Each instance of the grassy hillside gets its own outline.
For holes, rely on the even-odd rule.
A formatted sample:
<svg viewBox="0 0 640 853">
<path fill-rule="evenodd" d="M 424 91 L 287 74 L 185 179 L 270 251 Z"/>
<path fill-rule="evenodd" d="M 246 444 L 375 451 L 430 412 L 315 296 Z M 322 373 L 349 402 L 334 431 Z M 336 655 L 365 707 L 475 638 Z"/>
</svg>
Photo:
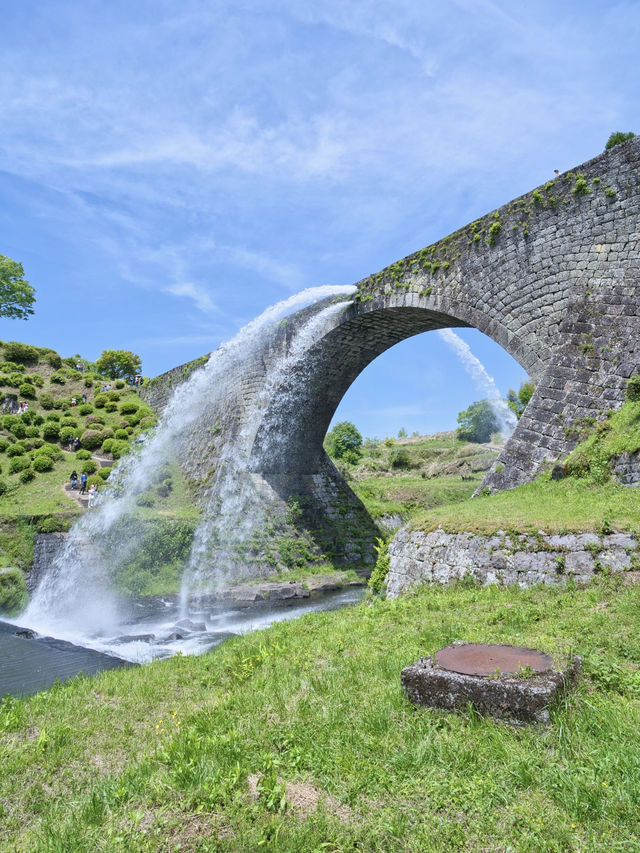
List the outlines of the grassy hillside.
<svg viewBox="0 0 640 853">
<path fill-rule="evenodd" d="M 0 707 L 0 848 L 19 851 L 258 851 L 378 851 L 384 853 L 516 850 L 520 852 L 635 850 L 640 832 L 640 753 L 636 745 L 640 721 L 640 649 L 637 625 L 640 590 L 609 579 L 586 588 L 427 588 L 394 602 L 375 600 L 348 610 L 315 614 L 231 641 L 199 658 L 182 657 L 74 682 Z M 551 726 L 515 728 L 468 711 L 458 714 L 416 709 L 400 694 L 400 669 L 456 639 L 532 646 L 558 655 L 574 650 L 584 655 L 585 677 L 577 690 L 553 712 Z"/>
</svg>

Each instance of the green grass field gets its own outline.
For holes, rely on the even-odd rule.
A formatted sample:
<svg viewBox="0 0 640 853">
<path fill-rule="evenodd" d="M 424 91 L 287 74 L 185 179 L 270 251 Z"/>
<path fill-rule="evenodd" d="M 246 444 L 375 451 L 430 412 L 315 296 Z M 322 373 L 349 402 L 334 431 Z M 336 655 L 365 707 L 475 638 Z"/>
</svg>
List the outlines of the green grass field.
<svg viewBox="0 0 640 853">
<path fill-rule="evenodd" d="M 640 836 L 640 684 L 639 587 L 605 579 L 585 589 L 430 587 L 394 602 L 377 600 L 343 611 L 315 614 L 228 642 L 200 658 L 183 657 L 76 681 L 0 707 L 0 847 L 17 851 L 278 851 L 372 851 L 409 853 L 463 851 L 570 851 L 635 850 Z M 516 728 L 469 711 L 457 714 L 414 708 L 400 693 L 402 667 L 456 639 L 532 646 L 554 653 L 578 652 L 584 656 L 585 676 L 577 691 L 555 709 L 550 726 Z"/>
</svg>

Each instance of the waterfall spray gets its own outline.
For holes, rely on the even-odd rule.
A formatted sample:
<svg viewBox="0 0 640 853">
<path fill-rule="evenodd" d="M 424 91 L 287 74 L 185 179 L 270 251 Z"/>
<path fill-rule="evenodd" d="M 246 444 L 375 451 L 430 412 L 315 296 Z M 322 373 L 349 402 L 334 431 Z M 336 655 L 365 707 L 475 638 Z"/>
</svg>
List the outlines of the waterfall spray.
<svg viewBox="0 0 640 853">
<path fill-rule="evenodd" d="M 134 552 L 138 543 L 134 537 L 124 537 L 116 543 L 115 553 L 107 559 L 99 546 L 114 531 L 115 525 L 134 510 L 136 496 L 150 487 L 154 476 L 171 455 L 172 448 L 181 441 L 218 394 L 222 396 L 225 375 L 257 349 L 261 336 L 270 325 L 286 315 L 331 296 L 346 297 L 356 289 L 351 286 L 324 286 L 304 290 L 272 306 L 240 330 L 234 338 L 214 351 L 205 365 L 192 373 L 188 380 L 176 388 L 155 431 L 141 438 L 130 454 L 121 460 L 109 479 L 110 488 L 103 494 L 101 504 L 78 520 L 69 531 L 63 548 L 40 582 L 21 621 L 40 632 L 75 640 L 81 637 L 88 646 L 92 637 L 117 632 L 121 618 L 118 599 L 112 588 L 110 577 L 114 562 Z M 230 461 L 237 444 L 226 451 L 225 462 Z M 234 523 L 229 507 L 229 525 Z M 203 537 L 200 533 L 195 551 Z"/>
<path fill-rule="evenodd" d="M 478 358 L 472 353 L 469 345 L 450 329 L 442 329 L 437 332 L 459 358 L 467 372 L 471 375 L 476 385 L 485 395 L 496 417 L 501 435 L 506 439 L 513 431 L 517 423 L 517 419 L 500 393 L 494 381 Z"/>
</svg>

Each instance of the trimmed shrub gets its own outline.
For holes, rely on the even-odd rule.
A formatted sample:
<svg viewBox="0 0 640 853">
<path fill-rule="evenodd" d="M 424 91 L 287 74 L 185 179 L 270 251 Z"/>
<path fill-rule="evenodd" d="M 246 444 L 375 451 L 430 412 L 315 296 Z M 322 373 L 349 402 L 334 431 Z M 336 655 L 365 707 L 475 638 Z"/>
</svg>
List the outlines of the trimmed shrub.
<svg viewBox="0 0 640 853">
<path fill-rule="evenodd" d="M 108 393 L 107 391 L 107 396 L 110 401 L 115 402 L 119 401 L 121 396 L 117 391 L 109 391 Z"/>
<path fill-rule="evenodd" d="M 20 420 L 16 420 L 11 427 L 11 431 L 16 438 L 20 439 L 26 437 L 26 425 Z"/>
<path fill-rule="evenodd" d="M 43 454 L 48 456 L 55 461 L 63 458 L 64 456 L 63 451 L 57 445 L 53 444 L 43 444 L 38 452 L 39 456 Z"/>
<path fill-rule="evenodd" d="M 65 426 L 60 429 L 59 439 L 62 444 L 67 444 L 70 438 L 74 438 L 77 433 L 77 429 L 70 426 Z"/>
<path fill-rule="evenodd" d="M 78 424 L 76 420 L 70 417 L 63 417 L 60 422 L 60 427 L 73 427 L 74 429 L 78 429 Z"/>
<path fill-rule="evenodd" d="M 95 485 L 99 487 L 97 488 L 104 487 L 104 482 L 101 477 L 97 474 L 92 474 L 94 475 L 89 476 L 87 480 L 87 490 L 90 486 Z"/>
<path fill-rule="evenodd" d="M 39 388 L 43 387 L 44 383 L 44 378 L 40 374 L 36 373 L 29 373 L 25 378 L 29 383 Z"/>
<path fill-rule="evenodd" d="M 82 380 L 83 376 L 82 372 L 73 369 L 67 371 L 67 375 L 69 379 L 76 382 Z"/>
<path fill-rule="evenodd" d="M 129 420 L 122 420 L 121 422 L 120 420 L 119 426 L 120 428 L 125 429 L 129 427 L 131 425 L 130 424 Z"/>
<path fill-rule="evenodd" d="M 101 448 L 105 453 L 110 453 L 113 445 L 114 439 L 110 437 L 103 441 Z"/>
<path fill-rule="evenodd" d="M 45 420 L 48 421 L 55 422 L 59 422 L 61 417 L 59 413 L 57 412 L 51 412 L 49 413 L 48 413 Z"/>
<path fill-rule="evenodd" d="M 31 481 L 35 478 L 35 474 L 34 470 L 30 467 L 23 470 L 19 475 L 19 479 L 21 483 L 25 484 Z"/>
<path fill-rule="evenodd" d="M 10 361 L 6 361 L 0 364 L 0 369 L 5 373 L 22 372 L 26 371 L 24 365 L 20 364 Z"/>
<path fill-rule="evenodd" d="M 123 414 L 131 414 L 137 412 L 139 406 L 137 402 L 131 401 L 124 401 L 120 406 L 120 412 Z"/>
<path fill-rule="evenodd" d="M 84 386 L 87 388 L 92 388 L 94 383 L 92 378 L 88 377 L 87 376 L 84 380 Z"/>
<path fill-rule="evenodd" d="M 4 453 L 10 445 L 10 444 L 7 440 L 3 438 L 4 439 L 0 439 L 0 453 Z"/>
<path fill-rule="evenodd" d="M 52 395 L 46 392 L 38 395 L 38 401 L 42 408 L 46 410 L 51 410 L 54 406 L 54 399 Z"/>
<path fill-rule="evenodd" d="M 136 501 L 136 505 L 143 507 L 152 507 L 155 505 L 155 501 L 154 497 L 150 494 L 147 493 L 137 496 Z"/>
<path fill-rule="evenodd" d="M 17 342 L 10 342 L 3 345 L 4 353 L 6 360 L 23 364 L 30 363 L 37 363 L 39 357 L 38 350 L 33 346 Z"/>
<path fill-rule="evenodd" d="M 47 441 L 58 441 L 60 434 L 60 429 L 57 423 L 51 421 L 47 421 L 43 426 L 42 430 L 42 434 L 43 438 Z"/>
<path fill-rule="evenodd" d="M 36 426 L 40 426 L 45 422 L 45 418 L 39 413 L 33 413 L 32 424 Z"/>
<path fill-rule="evenodd" d="M 90 415 L 94 410 L 93 406 L 88 403 L 84 403 L 79 406 L 78 410 L 79 414 L 83 416 Z"/>
<path fill-rule="evenodd" d="M 114 459 L 119 459 L 128 451 L 129 447 L 129 442 L 127 441 L 115 439 L 109 439 L 112 443 L 110 451 Z"/>
<path fill-rule="evenodd" d="M 24 446 L 20 443 L 15 443 L 7 449 L 7 455 L 11 458 L 18 456 L 24 455 L 25 451 Z"/>
<path fill-rule="evenodd" d="M 105 394 L 98 394 L 94 399 L 94 404 L 96 408 L 103 408 L 108 400 Z"/>
<path fill-rule="evenodd" d="M 9 485 L 7 481 L 3 479 L 0 479 L 0 495 L 1 495 L 5 494 L 8 490 L 9 489 Z"/>
<path fill-rule="evenodd" d="M 35 455 L 33 462 L 33 466 L 34 470 L 40 473 L 41 472 L 52 470 L 54 466 L 54 461 L 47 454 L 39 453 Z"/>
<path fill-rule="evenodd" d="M 51 350 L 46 353 L 45 358 L 46 362 L 55 370 L 58 370 L 62 365 L 62 360 L 58 353 L 52 350 Z"/>
<path fill-rule="evenodd" d="M 9 473 L 12 474 L 18 473 L 26 468 L 30 467 L 31 463 L 28 457 L 23 455 L 12 458 L 9 467 Z"/>
<path fill-rule="evenodd" d="M 110 413 L 113 412 L 117 411 L 117 404 L 114 402 L 107 402 L 105 405 L 105 410 Z"/>
<path fill-rule="evenodd" d="M 80 449 L 75 453 L 75 458 L 79 460 L 86 460 L 90 459 L 92 454 L 89 450 L 84 449 Z"/>
<path fill-rule="evenodd" d="M 50 378 L 50 383 L 64 385 L 66 382 L 66 378 L 59 372 L 55 372 L 57 373 L 52 374 Z"/>
<path fill-rule="evenodd" d="M 94 474 L 98 469 L 98 465 L 93 459 L 89 459 L 84 461 L 81 467 L 81 473 L 85 473 L 89 475 Z"/>
<path fill-rule="evenodd" d="M 32 438 L 38 438 L 40 435 L 40 429 L 36 426 L 29 426 L 26 430 L 27 437 Z"/>
<path fill-rule="evenodd" d="M 88 429 L 79 437 L 83 448 L 90 450 L 100 447 L 103 441 L 102 433 L 96 430 Z"/>
<path fill-rule="evenodd" d="M 88 426 L 93 423 L 102 425 L 106 422 L 104 416 L 100 415 L 91 415 L 86 418 L 85 422 Z"/>
<path fill-rule="evenodd" d="M 44 444 L 44 440 L 41 438 L 35 438 L 33 442 L 33 446 L 36 448 L 41 448 Z"/>
<path fill-rule="evenodd" d="M 19 387 L 19 393 L 22 397 L 30 399 L 35 399 L 36 395 L 36 389 L 32 384 L 28 383 L 22 383 Z"/>
<path fill-rule="evenodd" d="M 125 440 L 125 442 L 128 438 L 128 433 L 126 429 L 117 429 L 115 432 L 115 438 L 119 440 Z"/>
<path fill-rule="evenodd" d="M 115 381 L 115 385 L 116 389 L 123 389 L 125 386 L 124 380 L 119 379 Z"/>
<path fill-rule="evenodd" d="M 16 567 L 0 571 L 0 612 L 10 615 L 18 613 L 26 601 L 27 597 L 27 593 L 25 579 L 23 573 Z"/>
<path fill-rule="evenodd" d="M 9 385 L 12 387 L 19 388 L 20 385 L 24 383 L 25 378 L 22 374 L 18 373 L 13 373 L 9 375 L 7 383 Z"/>
<path fill-rule="evenodd" d="M 37 525 L 37 529 L 39 533 L 48 533 L 65 532 L 69 530 L 71 523 L 69 520 L 55 516 L 49 516 L 39 521 Z"/>
<path fill-rule="evenodd" d="M 103 439 L 113 438 L 114 436 L 114 430 L 109 427 L 107 427 L 102 431 Z"/>
<path fill-rule="evenodd" d="M 102 467 L 98 472 L 98 474 L 101 478 L 103 480 L 107 480 L 113 469 L 112 467 Z"/>
</svg>

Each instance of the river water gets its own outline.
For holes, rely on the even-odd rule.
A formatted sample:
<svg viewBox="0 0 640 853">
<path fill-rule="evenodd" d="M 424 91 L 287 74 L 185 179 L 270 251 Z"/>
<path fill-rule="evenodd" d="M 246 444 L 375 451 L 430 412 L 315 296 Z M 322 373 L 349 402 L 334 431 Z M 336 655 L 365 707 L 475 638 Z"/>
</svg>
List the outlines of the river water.
<svg viewBox="0 0 640 853">
<path fill-rule="evenodd" d="M 90 675 L 106 670 L 134 664 L 142 664 L 176 654 L 200 654 L 213 648 L 229 637 L 260 629 L 276 622 L 296 618 L 309 612 L 331 610 L 357 603 L 364 595 L 364 587 L 350 587 L 343 590 L 316 594 L 292 604 L 262 605 L 236 609 L 214 604 L 199 611 L 191 612 L 187 622 L 181 622 L 178 597 L 135 599 L 130 602 L 126 616 L 119 626 L 120 635 L 109 637 L 88 635 L 81 638 L 72 631 L 57 630 L 55 638 L 35 633 L 21 626 L 19 617 L 14 621 L 0 621 L 0 696 L 31 694 L 81 673 Z"/>
</svg>

